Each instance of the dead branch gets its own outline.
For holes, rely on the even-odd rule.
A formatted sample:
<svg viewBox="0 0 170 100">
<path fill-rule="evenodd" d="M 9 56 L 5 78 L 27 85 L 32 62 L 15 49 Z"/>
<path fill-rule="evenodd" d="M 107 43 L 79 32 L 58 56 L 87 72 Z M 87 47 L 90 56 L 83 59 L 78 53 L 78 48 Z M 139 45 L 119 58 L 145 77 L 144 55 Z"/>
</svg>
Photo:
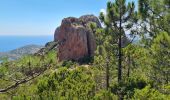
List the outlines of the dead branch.
<svg viewBox="0 0 170 100">
<path fill-rule="evenodd" d="M 44 69 L 41 71 L 37 73 L 33 73 L 33 75 L 27 77 L 17 81 L 12 85 L 7 87 L 3 89 L 0 89 L 0 93 L 3 93 L 8 92 L 8 91 L 16 88 L 20 85 L 28 82 L 36 78 L 45 72 L 50 66 L 50 64 L 48 64 L 45 69 Z"/>
<path fill-rule="evenodd" d="M 8 88 L 2 89 L 0 89 L 0 93 L 3 93 L 9 91 L 9 90 L 17 88 L 19 85 L 26 83 L 32 80 L 42 74 L 40 73 L 36 74 L 35 76 L 31 77 L 27 77 L 19 81 L 12 85 L 7 87 Z"/>
</svg>

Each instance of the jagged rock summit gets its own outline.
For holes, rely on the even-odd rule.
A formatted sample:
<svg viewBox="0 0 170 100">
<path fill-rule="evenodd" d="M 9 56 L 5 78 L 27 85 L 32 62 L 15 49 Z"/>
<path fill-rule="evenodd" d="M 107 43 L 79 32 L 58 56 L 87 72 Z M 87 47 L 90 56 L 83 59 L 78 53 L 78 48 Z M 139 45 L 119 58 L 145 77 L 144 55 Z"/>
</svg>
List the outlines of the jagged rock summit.
<svg viewBox="0 0 170 100">
<path fill-rule="evenodd" d="M 54 37 L 54 41 L 59 43 L 58 50 L 58 57 L 60 61 L 67 60 L 78 60 L 84 57 L 89 57 L 94 55 L 94 52 L 96 48 L 95 38 L 91 29 L 88 27 L 91 22 L 95 23 L 98 28 L 102 26 L 101 25 L 97 17 L 93 15 L 84 15 L 79 18 L 71 17 L 66 18 L 62 20 L 61 26 L 56 29 Z"/>
</svg>

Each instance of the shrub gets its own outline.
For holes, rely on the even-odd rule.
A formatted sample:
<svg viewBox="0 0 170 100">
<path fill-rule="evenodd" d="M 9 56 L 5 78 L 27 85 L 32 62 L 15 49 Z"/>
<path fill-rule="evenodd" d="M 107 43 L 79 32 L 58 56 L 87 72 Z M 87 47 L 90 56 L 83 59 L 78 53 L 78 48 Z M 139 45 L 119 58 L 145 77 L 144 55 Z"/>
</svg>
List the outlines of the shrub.
<svg viewBox="0 0 170 100">
<path fill-rule="evenodd" d="M 112 94 L 111 91 L 102 90 L 100 91 L 95 95 L 94 99 L 97 100 L 117 100 L 118 99 L 116 95 Z"/>
<path fill-rule="evenodd" d="M 165 95 L 156 90 L 151 88 L 150 86 L 146 86 L 145 88 L 140 90 L 141 89 L 136 89 L 133 97 L 133 100 L 170 100 L 170 96 L 169 95 Z"/>
<path fill-rule="evenodd" d="M 121 93 L 123 95 L 124 95 L 125 98 L 131 98 L 134 94 L 135 91 L 133 90 L 137 89 L 141 89 L 146 88 L 144 87 L 148 84 L 147 83 L 144 79 L 140 78 L 136 78 L 132 77 L 134 78 L 129 78 L 120 84 L 117 84 L 113 85 L 112 89 L 112 93 L 116 94 Z"/>
<path fill-rule="evenodd" d="M 72 67 L 75 63 L 72 61 L 63 61 L 62 66 L 68 68 Z"/>
</svg>

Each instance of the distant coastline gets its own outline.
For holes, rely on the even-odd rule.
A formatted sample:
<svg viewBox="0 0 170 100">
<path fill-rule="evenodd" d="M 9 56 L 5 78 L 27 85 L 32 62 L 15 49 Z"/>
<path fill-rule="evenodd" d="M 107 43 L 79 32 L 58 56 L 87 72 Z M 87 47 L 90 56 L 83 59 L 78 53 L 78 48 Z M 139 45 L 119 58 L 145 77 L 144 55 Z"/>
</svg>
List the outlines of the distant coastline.
<svg viewBox="0 0 170 100">
<path fill-rule="evenodd" d="M 53 36 L 51 35 L 47 36 L 0 36 L 0 52 L 7 52 L 11 50 L 13 50 L 20 47 L 27 45 L 33 44 L 38 45 L 42 45 L 42 46 L 46 44 L 48 42 L 53 40 Z"/>
</svg>

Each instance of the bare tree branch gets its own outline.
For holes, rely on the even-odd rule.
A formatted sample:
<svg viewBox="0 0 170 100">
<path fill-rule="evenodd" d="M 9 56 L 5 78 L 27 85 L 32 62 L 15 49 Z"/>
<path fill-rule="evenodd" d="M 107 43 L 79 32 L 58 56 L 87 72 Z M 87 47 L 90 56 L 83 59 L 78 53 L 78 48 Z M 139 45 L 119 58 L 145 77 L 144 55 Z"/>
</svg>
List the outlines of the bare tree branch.
<svg viewBox="0 0 170 100">
<path fill-rule="evenodd" d="M 23 84 L 28 82 L 32 80 L 42 74 L 40 73 L 36 74 L 35 76 L 31 77 L 27 77 L 17 82 L 12 85 L 7 87 L 8 88 L 2 89 L 0 89 L 0 93 L 3 93 L 9 91 L 9 90 L 17 88 L 20 84 Z"/>
<path fill-rule="evenodd" d="M 50 68 L 50 64 L 45 65 L 46 67 L 46 68 L 37 73 L 33 73 L 33 75 L 31 75 L 23 79 L 19 80 L 12 85 L 9 86 L 3 89 L 0 89 L 0 93 L 4 93 L 8 92 L 8 91 L 16 88 L 20 85 L 28 82 L 36 78 L 42 74 L 49 68 Z"/>
</svg>

